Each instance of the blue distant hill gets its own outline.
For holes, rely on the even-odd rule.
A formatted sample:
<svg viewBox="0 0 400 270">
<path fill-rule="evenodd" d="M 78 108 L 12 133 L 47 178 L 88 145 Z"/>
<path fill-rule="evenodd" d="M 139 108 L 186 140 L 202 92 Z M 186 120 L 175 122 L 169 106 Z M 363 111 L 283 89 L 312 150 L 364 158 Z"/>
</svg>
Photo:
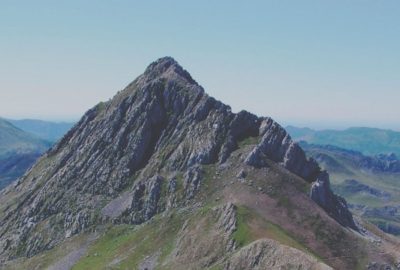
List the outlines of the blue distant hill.
<svg viewBox="0 0 400 270">
<path fill-rule="evenodd" d="M 16 127 L 22 130 L 30 133 L 35 135 L 40 138 L 54 143 L 62 137 L 75 123 L 71 122 L 54 122 L 32 119 L 24 119 L 22 120 L 7 120 Z"/>
<path fill-rule="evenodd" d="M 300 128 L 292 126 L 287 126 L 286 129 L 292 137 L 294 139 L 298 141 L 305 141 L 309 143 L 323 145 L 332 145 L 348 149 L 359 151 L 367 155 L 375 155 L 385 153 L 395 153 L 399 158 L 400 154 L 400 132 L 382 129 L 361 127 L 354 127 L 343 130 L 315 130 L 308 128 Z"/>
<path fill-rule="evenodd" d="M 16 179 L 20 177 L 35 163 L 37 159 L 58 140 L 72 127 L 73 123 L 56 123 L 38 120 L 7 120 L 0 118 L 0 189 L 5 187 Z"/>
</svg>

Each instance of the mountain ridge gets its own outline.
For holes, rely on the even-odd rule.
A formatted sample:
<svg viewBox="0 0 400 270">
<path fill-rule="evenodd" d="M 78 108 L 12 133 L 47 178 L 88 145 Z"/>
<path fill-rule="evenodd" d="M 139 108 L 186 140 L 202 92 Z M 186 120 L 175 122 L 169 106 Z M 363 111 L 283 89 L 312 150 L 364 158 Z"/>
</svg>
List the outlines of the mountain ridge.
<svg viewBox="0 0 400 270">
<path fill-rule="evenodd" d="M 20 153 L 27 152 L 42 152 L 46 150 L 50 145 L 50 143 L 32 134 L 30 134 L 16 127 L 9 122 L 4 119 L 0 118 L 0 156 L 5 154 L 8 152 L 16 152 Z"/>
<path fill-rule="evenodd" d="M 296 141 L 305 141 L 312 144 L 326 145 L 328 144 L 343 148 L 362 152 L 363 154 L 368 155 L 389 154 L 392 152 L 399 156 L 400 156 L 400 132 L 394 130 L 362 127 L 353 127 L 343 130 L 335 130 L 331 129 L 323 130 L 315 130 L 308 128 L 300 128 L 292 126 L 285 127 Z"/>
</svg>

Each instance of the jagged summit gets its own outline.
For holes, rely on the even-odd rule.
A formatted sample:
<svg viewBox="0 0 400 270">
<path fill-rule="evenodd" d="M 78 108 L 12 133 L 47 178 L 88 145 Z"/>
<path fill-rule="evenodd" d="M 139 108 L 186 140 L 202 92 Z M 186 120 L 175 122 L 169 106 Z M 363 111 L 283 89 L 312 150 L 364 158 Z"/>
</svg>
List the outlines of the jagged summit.
<svg viewBox="0 0 400 270">
<path fill-rule="evenodd" d="M 184 80 L 192 84 L 197 84 L 188 72 L 181 66 L 179 64 L 174 58 L 168 56 L 166 57 L 160 58 L 149 65 L 146 69 L 143 75 L 146 79 L 146 81 L 154 80 L 156 78 L 166 78 L 174 80 Z"/>
<path fill-rule="evenodd" d="M 174 58 L 169 56 L 164 56 L 166 57 L 162 57 L 153 62 L 146 68 L 144 73 L 154 72 L 157 71 L 158 73 L 162 73 L 166 71 L 167 69 L 171 67 L 181 69 L 183 69 L 179 64 Z"/>
<path fill-rule="evenodd" d="M 304 229 L 321 219 L 327 230 L 345 230 L 338 224 L 358 230 L 344 201 L 329 190 L 329 178 L 313 159 L 308 159 L 302 150 L 281 126 L 269 117 L 258 117 L 245 111 L 232 113 L 230 107 L 209 96 L 173 58 L 165 57 L 154 62 L 135 80 L 108 102 L 101 103 L 88 111 L 74 128 L 55 146 L 22 178 L 0 196 L 0 260 L 24 256 L 32 256 L 54 247 L 69 238 L 97 228 L 104 224 L 143 224 L 156 215 L 194 207 L 197 212 L 199 206 L 222 201 L 231 201 L 264 211 L 266 216 L 295 233 L 292 222 Z M 309 247 L 317 251 L 327 243 L 315 241 Z M 291 207 L 287 215 L 280 209 L 276 211 L 270 210 L 283 205 Z M 330 216 L 325 213 L 309 198 L 310 186 L 315 200 Z M 310 239 L 317 239 L 316 235 L 309 234 Z M 231 243 L 229 250 L 235 249 L 235 245 Z"/>
</svg>

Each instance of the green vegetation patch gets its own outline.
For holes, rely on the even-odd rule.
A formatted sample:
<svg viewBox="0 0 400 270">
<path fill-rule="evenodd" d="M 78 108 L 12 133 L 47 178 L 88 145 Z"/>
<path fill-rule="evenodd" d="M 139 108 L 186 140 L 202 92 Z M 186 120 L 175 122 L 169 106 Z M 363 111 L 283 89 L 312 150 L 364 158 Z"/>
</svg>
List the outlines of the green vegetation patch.
<svg viewBox="0 0 400 270">
<path fill-rule="evenodd" d="M 96 112 L 99 113 L 103 112 L 106 108 L 106 103 L 104 102 L 100 102 L 96 105 L 95 109 L 96 107 Z"/>
<path fill-rule="evenodd" d="M 258 239 L 265 238 L 272 239 L 284 245 L 292 247 L 303 251 L 310 254 L 310 250 L 303 245 L 299 242 L 291 235 L 280 226 L 264 219 L 248 208 L 240 205 L 237 209 L 237 230 L 233 233 L 233 238 L 239 246 L 243 246 L 248 244 Z M 311 254 L 314 256 L 316 254 Z"/>
<path fill-rule="evenodd" d="M 255 145 L 259 143 L 259 137 L 248 137 L 244 139 L 239 142 L 239 147 L 243 147 L 249 145 Z"/>
<path fill-rule="evenodd" d="M 248 222 L 252 219 L 254 218 L 252 214 L 249 210 L 248 208 L 242 207 L 238 207 L 237 210 L 237 228 L 235 232 L 233 234 L 233 238 L 235 241 L 239 246 L 243 246 L 255 240 L 252 236 L 250 226 L 249 228 Z"/>
<path fill-rule="evenodd" d="M 216 167 L 213 163 L 212 165 L 203 165 L 202 168 L 202 172 L 203 176 L 201 185 L 201 189 L 200 194 L 207 197 L 205 198 L 207 199 L 211 198 L 213 193 L 217 190 L 215 190 L 216 185 L 220 182 L 219 179 L 220 181 L 219 175 L 217 178 L 216 171 Z"/>
<path fill-rule="evenodd" d="M 128 225 L 119 225 L 113 226 L 97 241 L 89 248 L 87 255 L 80 260 L 73 268 L 74 270 L 85 269 L 137 269 L 140 263 L 148 256 L 158 255 L 157 263 L 160 264 L 172 251 L 175 245 L 174 240 L 183 223 L 181 218 L 178 215 L 172 214 L 167 218 L 161 218 L 159 215 L 147 223 L 138 226 Z"/>
</svg>

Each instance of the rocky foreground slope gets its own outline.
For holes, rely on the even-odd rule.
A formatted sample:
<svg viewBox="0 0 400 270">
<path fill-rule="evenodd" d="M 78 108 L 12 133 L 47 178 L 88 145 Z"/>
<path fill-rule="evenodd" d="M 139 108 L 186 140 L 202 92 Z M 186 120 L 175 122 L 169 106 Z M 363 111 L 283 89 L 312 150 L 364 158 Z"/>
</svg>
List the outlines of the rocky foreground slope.
<svg viewBox="0 0 400 270">
<path fill-rule="evenodd" d="M 11 269 L 29 267 L 57 269 L 157 269 L 279 269 L 283 268 L 318 269 L 350 269 L 380 266 L 394 267 L 398 258 L 398 241 L 378 232 L 373 233 L 356 224 L 344 200 L 331 192 L 328 175 L 313 159 L 307 159 L 303 151 L 279 124 L 267 117 L 258 117 L 247 112 L 232 113 L 230 107 L 208 96 L 189 74 L 171 58 L 165 57 L 151 64 L 144 73 L 108 102 L 100 103 L 85 114 L 60 142 L 44 155 L 30 171 L 13 186 L 0 194 L 0 257 L 4 266 Z"/>
</svg>

